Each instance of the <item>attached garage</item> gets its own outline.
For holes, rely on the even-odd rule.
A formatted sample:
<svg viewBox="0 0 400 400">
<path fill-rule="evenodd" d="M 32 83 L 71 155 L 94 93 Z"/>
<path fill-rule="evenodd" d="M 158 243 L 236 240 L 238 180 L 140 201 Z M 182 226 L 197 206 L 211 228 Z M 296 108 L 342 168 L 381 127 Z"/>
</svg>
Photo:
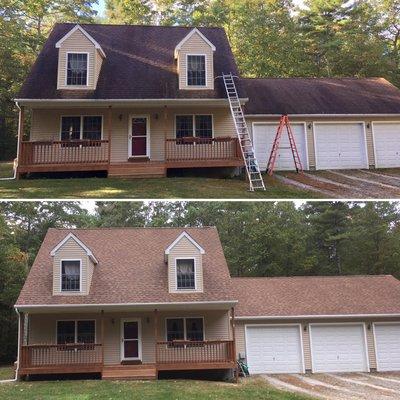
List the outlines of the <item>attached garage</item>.
<svg viewBox="0 0 400 400">
<path fill-rule="evenodd" d="M 374 141 L 375 155 L 375 168 L 383 168 L 400 167 L 400 122 L 372 122 L 372 129 Z"/>
<path fill-rule="evenodd" d="M 348 123 L 332 122 L 325 123 L 319 122 L 314 124 L 314 135 L 316 163 L 316 169 L 349 169 L 368 168 L 368 162 L 364 122 L 350 122 Z"/>
<path fill-rule="evenodd" d="M 269 157 L 276 134 L 278 126 L 278 123 L 268 123 L 258 122 L 253 124 L 253 143 L 256 156 L 262 170 L 266 169 Z M 287 132 L 284 130 L 282 135 L 278 155 L 275 166 L 275 170 L 294 170 L 294 163 L 292 153 L 289 144 Z M 305 123 L 292 123 L 291 125 L 296 144 L 303 167 L 303 169 L 308 169 L 307 146 Z"/>
<path fill-rule="evenodd" d="M 312 372 L 358 372 L 369 371 L 366 341 L 365 325 L 360 322 L 355 324 L 310 324 L 310 340 L 312 364 Z"/>
<path fill-rule="evenodd" d="M 374 329 L 375 345 L 377 364 L 377 371 L 400 371 L 400 323 L 374 323 Z"/>
<path fill-rule="evenodd" d="M 303 355 L 300 325 L 297 324 L 293 325 L 246 325 L 245 332 L 247 362 L 250 374 L 265 373 L 300 373 L 304 372 Z"/>
</svg>

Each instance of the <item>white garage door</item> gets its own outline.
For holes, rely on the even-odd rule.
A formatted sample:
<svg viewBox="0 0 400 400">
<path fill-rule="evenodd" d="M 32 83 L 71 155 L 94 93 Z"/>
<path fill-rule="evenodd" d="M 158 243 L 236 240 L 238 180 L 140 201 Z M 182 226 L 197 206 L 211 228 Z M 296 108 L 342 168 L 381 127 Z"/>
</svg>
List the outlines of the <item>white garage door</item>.
<svg viewBox="0 0 400 400">
<path fill-rule="evenodd" d="M 396 324 L 375 324 L 374 327 L 376 348 L 377 366 L 378 371 L 400 371 L 400 323 Z"/>
<path fill-rule="evenodd" d="M 246 338 L 247 360 L 249 372 L 253 374 L 262 373 L 299 373 L 303 372 L 303 360 L 300 333 L 300 329 L 298 325 L 286 326 L 251 326 L 246 327 Z"/>
<path fill-rule="evenodd" d="M 262 170 L 266 169 L 273 143 L 277 132 L 278 124 L 253 124 L 253 143 L 256 157 Z M 293 157 L 289 144 L 288 137 L 286 129 L 284 129 L 281 139 L 278 154 L 275 165 L 275 170 L 293 170 L 295 169 Z M 305 130 L 304 124 L 300 123 L 291 124 L 293 134 L 295 138 L 297 149 L 302 163 L 303 169 L 308 169 L 307 156 L 307 150 Z"/>
<path fill-rule="evenodd" d="M 368 168 L 364 130 L 364 125 L 361 123 L 315 123 L 314 130 L 316 158 L 316 169 L 347 169 Z"/>
<path fill-rule="evenodd" d="M 366 351 L 364 327 L 361 323 L 356 325 L 310 325 L 310 332 L 311 342 L 312 368 L 313 372 L 349 372 L 368 371 L 368 367 Z"/>
<path fill-rule="evenodd" d="M 377 168 L 381 168 L 400 167 L 400 123 L 379 123 L 373 122 L 373 129 L 376 159 L 375 162 Z"/>
</svg>

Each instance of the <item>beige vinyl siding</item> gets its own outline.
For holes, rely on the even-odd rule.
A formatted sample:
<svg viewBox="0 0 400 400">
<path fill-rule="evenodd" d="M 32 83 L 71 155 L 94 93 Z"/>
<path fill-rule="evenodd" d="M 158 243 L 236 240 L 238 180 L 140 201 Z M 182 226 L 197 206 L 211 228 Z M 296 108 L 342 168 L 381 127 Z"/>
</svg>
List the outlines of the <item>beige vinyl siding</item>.
<svg viewBox="0 0 400 400">
<path fill-rule="evenodd" d="M 100 52 L 100 51 L 96 49 L 95 56 L 95 63 L 94 72 L 95 76 L 94 81 L 94 86 L 96 87 L 100 73 L 103 62 L 103 57 Z"/>
<path fill-rule="evenodd" d="M 69 296 L 84 295 L 88 294 L 89 287 L 88 278 L 91 279 L 92 270 L 93 268 L 89 266 L 89 258 L 86 253 L 86 251 L 73 239 L 71 238 L 61 246 L 53 257 L 53 295 L 67 295 Z M 81 260 L 81 292 L 61 292 L 61 260 L 72 260 Z"/>
<path fill-rule="evenodd" d="M 211 48 L 198 33 L 194 33 L 189 39 L 184 42 L 181 48 L 178 53 L 178 63 L 179 85 L 179 89 L 193 89 L 197 90 L 201 89 L 214 90 L 214 79 L 213 56 L 213 51 Z M 200 55 L 206 55 L 206 86 L 202 87 L 194 86 L 187 86 L 187 54 Z"/>
<path fill-rule="evenodd" d="M 178 243 L 177 242 L 168 255 L 168 275 L 169 291 L 173 293 L 201 292 L 203 291 L 203 276 L 202 255 L 199 250 L 194 244 L 190 242 L 188 238 L 182 237 Z M 178 290 L 176 283 L 176 258 L 194 258 L 195 262 L 195 285 L 196 289 L 190 290 Z"/>
<path fill-rule="evenodd" d="M 87 86 L 75 86 L 77 88 L 95 89 L 96 85 L 95 80 L 96 73 L 95 68 L 96 51 L 95 46 L 83 33 L 78 30 L 76 30 L 73 34 L 63 41 L 58 53 L 58 74 L 57 89 L 74 89 L 74 86 L 67 86 L 66 83 L 66 70 L 67 52 L 83 52 L 88 53 L 88 77 Z"/>
</svg>

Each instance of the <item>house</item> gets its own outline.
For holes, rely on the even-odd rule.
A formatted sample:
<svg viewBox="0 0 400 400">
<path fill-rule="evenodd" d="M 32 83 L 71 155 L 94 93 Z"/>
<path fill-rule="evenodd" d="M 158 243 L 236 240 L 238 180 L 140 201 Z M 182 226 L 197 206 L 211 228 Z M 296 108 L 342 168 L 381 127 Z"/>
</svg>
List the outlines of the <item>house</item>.
<svg viewBox="0 0 400 400">
<path fill-rule="evenodd" d="M 348 371 L 400 371 L 400 282 L 391 276 L 302 277 L 284 278 L 231 278 L 216 228 L 210 227 L 198 228 L 139 228 L 49 229 L 15 306 L 19 319 L 18 376 L 39 374 L 96 372 L 104 379 L 154 379 L 167 371 L 197 371 L 205 374 L 218 371 L 231 377 L 236 370 L 236 361 L 239 357 L 247 362 L 251 374 L 264 373 Z"/>
<path fill-rule="evenodd" d="M 234 86 L 230 86 L 242 107 L 247 125 L 252 134 L 254 150 L 261 168 L 265 168 L 279 119 L 282 114 L 288 114 L 292 122 L 298 148 L 305 169 L 382 168 L 400 166 L 400 91 L 382 78 L 302 79 L 245 79 L 240 77 L 229 43 L 223 29 L 213 28 L 82 24 L 76 25 L 63 23 L 55 25 L 15 101 L 20 110 L 18 164 L 18 175 L 34 172 L 65 171 L 106 171 L 109 176 L 163 176 L 171 169 L 212 167 L 221 168 L 236 168 L 244 165 L 238 134 L 240 130 L 233 118 L 238 110 L 232 109 L 221 74 L 231 73 L 236 76 Z M 293 169 L 293 164 L 289 150 L 283 141 L 276 165 L 277 169 Z M 22 138 L 26 109 L 31 112 L 30 138 Z"/>
</svg>

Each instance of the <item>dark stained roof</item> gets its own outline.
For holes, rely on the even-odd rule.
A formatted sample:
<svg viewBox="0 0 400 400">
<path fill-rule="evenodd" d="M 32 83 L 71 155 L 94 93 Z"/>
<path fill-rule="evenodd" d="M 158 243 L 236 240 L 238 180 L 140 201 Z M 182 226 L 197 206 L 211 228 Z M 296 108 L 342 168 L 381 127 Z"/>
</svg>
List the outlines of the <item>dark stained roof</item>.
<svg viewBox="0 0 400 400">
<path fill-rule="evenodd" d="M 69 229 L 49 229 L 42 244 L 17 301 L 17 305 L 98 304 L 138 303 L 188 302 L 199 301 L 232 301 L 231 278 L 216 228 L 206 227 L 204 228 L 112 228 L 67 230 Z M 94 269 L 89 295 L 65 296 L 52 294 L 53 264 L 50 251 L 67 236 L 71 232 L 91 250 L 98 261 Z M 206 251 L 202 257 L 204 290 L 202 293 L 168 293 L 168 269 L 164 258 L 166 249 L 184 230 Z"/>
<path fill-rule="evenodd" d="M 179 90 L 176 62 L 174 58 L 174 50 L 176 46 L 193 28 L 187 27 L 144 26 L 126 25 L 80 24 L 100 45 L 106 54 L 106 58 L 103 63 L 96 90 L 84 91 L 70 90 L 57 90 L 57 74 L 58 50 L 55 46 L 56 42 L 72 29 L 76 24 L 59 23 L 55 25 L 35 63 L 17 98 L 36 99 L 68 99 L 72 98 L 87 99 L 152 99 L 175 98 L 226 98 L 221 79 L 215 81 L 215 90 Z M 217 77 L 223 72 L 231 72 L 238 75 L 237 67 L 226 34 L 222 28 L 197 28 L 216 48 L 214 55 L 214 73 Z M 244 93 L 239 82 L 239 97 L 246 97 Z"/>
<path fill-rule="evenodd" d="M 232 278 L 234 297 L 240 301 L 235 308 L 237 316 L 263 316 L 272 317 L 281 316 L 286 317 L 297 316 L 381 314 L 400 314 L 400 281 L 389 275 L 379 275 L 377 276 L 326 276 L 259 278 Z"/>
<path fill-rule="evenodd" d="M 271 114 L 275 115 L 290 114 L 385 114 L 400 113 L 400 90 L 382 78 L 259 78 L 254 79 L 241 79 L 250 101 L 245 106 L 245 114 Z"/>
</svg>

